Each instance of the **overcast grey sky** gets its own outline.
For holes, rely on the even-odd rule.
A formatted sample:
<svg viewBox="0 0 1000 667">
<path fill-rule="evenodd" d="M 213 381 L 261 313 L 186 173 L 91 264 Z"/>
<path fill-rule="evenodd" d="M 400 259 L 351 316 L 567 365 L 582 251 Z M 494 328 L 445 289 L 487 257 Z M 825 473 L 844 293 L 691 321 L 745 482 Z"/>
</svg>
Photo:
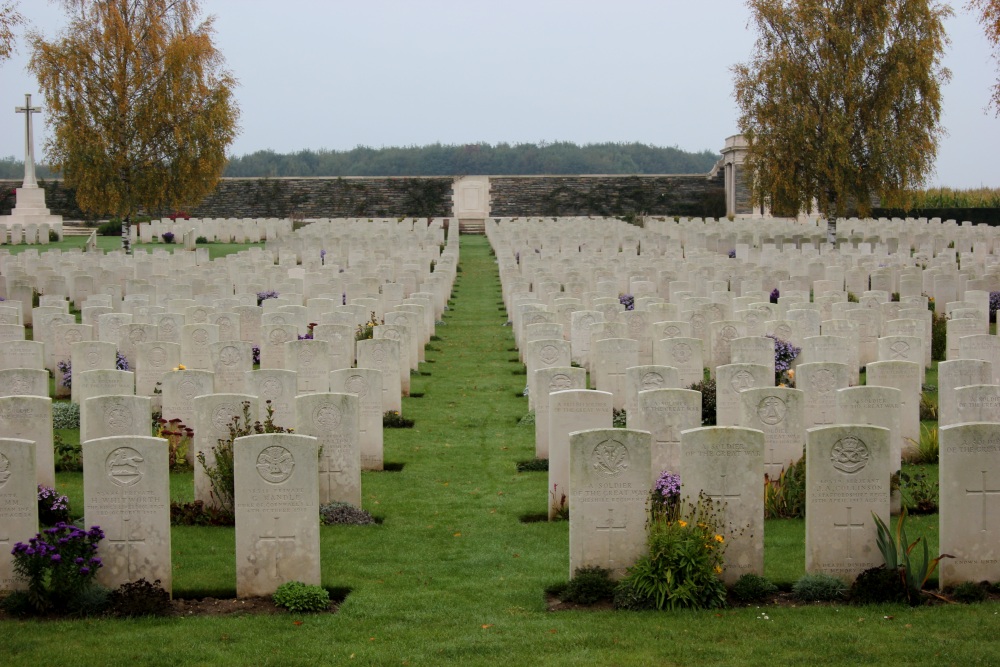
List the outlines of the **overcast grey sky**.
<svg viewBox="0 0 1000 667">
<path fill-rule="evenodd" d="M 203 0 L 203 13 L 216 16 L 216 43 L 240 83 L 237 93 L 243 131 L 230 150 L 235 156 L 259 150 L 338 149 L 440 143 L 573 141 L 579 144 L 617 140 L 716 152 L 737 128 L 730 67 L 749 58 L 755 36 L 748 28 L 749 11 L 742 0 L 302 0 Z M 954 75 L 944 92 L 946 135 L 930 185 L 1000 187 L 1000 170 L 991 158 L 1000 154 L 1000 120 L 984 109 L 996 74 L 987 42 L 974 18 L 959 7 L 947 27 L 952 41 L 945 62 Z M 0 112 L 0 156 L 23 157 L 23 115 L 13 113 L 27 92 L 44 108 L 35 80 L 25 70 L 29 50 L 22 40 L 16 55 L 0 67 L 6 111 Z M 20 0 L 20 12 L 50 39 L 66 23 L 60 5 L 43 0 Z M 41 153 L 42 133 L 36 130 L 36 153 Z"/>
</svg>

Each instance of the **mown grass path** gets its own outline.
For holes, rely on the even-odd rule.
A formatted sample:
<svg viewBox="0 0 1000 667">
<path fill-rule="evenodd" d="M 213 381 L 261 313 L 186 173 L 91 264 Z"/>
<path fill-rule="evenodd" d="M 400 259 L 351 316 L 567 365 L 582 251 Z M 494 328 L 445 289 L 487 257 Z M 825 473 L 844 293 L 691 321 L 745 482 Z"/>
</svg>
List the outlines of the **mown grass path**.
<svg viewBox="0 0 1000 667">
<path fill-rule="evenodd" d="M 404 399 L 404 415 L 416 419 L 415 428 L 386 431 L 386 459 L 402 471 L 363 474 L 364 507 L 385 520 L 381 526 L 322 528 L 323 584 L 353 589 L 336 615 L 284 615 L 264 617 L 57 621 L 7 621 L 0 626 L 0 663 L 90 665 L 304 665 L 327 664 L 422 665 L 682 665 L 799 664 L 822 656 L 824 664 L 1000 664 L 997 605 L 924 608 L 865 607 L 748 608 L 699 613 L 547 612 L 542 589 L 568 576 L 568 524 L 520 523 L 520 515 L 545 511 L 546 474 L 515 472 L 515 462 L 533 457 L 533 430 L 515 425 L 528 409 L 510 330 L 505 327 L 495 263 L 485 237 L 462 237 L 461 268 L 453 304 L 411 389 L 424 397 Z M 216 528 L 174 528 L 175 593 L 235 589 L 233 531 Z M 768 559 L 785 559 L 791 579 L 802 569 L 801 523 L 769 524 Z M 178 496 L 190 493 L 188 480 L 175 480 Z M 67 474 L 59 479 L 71 488 L 79 478 Z"/>
</svg>

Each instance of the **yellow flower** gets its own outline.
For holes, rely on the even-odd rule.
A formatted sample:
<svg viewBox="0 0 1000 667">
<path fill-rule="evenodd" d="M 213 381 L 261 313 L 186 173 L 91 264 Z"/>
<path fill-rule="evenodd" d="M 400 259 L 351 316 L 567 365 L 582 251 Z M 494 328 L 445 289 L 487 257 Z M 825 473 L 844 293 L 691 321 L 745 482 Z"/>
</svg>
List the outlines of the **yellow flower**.
<svg viewBox="0 0 1000 667">
<path fill-rule="evenodd" d="M 795 373 L 794 369 L 789 369 L 787 372 L 787 373 L 790 378 L 794 378 L 795 374 Z"/>
<path fill-rule="evenodd" d="M 684 520 L 679 520 L 678 523 L 679 526 L 682 527 L 682 528 L 687 526 L 688 525 L 687 522 L 683 521 Z"/>
<path fill-rule="evenodd" d="M 722 573 L 722 569 L 720 566 L 716 565 L 714 568 L 714 572 L 717 574 L 721 574 Z"/>
<path fill-rule="evenodd" d="M 186 370 L 186 368 L 183 364 L 179 364 L 178 366 L 178 370 Z"/>
<path fill-rule="evenodd" d="M 717 533 L 714 537 L 715 541 L 719 542 L 720 543 L 724 542 L 724 539 L 722 535 L 718 534 Z"/>
</svg>

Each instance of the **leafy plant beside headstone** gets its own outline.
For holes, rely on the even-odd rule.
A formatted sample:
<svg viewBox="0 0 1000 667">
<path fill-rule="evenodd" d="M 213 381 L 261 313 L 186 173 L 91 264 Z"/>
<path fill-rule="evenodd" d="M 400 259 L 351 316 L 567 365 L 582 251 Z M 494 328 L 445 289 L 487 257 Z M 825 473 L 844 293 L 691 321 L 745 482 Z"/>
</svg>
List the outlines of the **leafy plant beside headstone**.
<svg viewBox="0 0 1000 667">
<path fill-rule="evenodd" d="M 802 576 L 793 584 L 792 592 L 796 599 L 806 602 L 835 601 L 845 599 L 848 591 L 847 585 L 838 577 L 824 573 L 811 573 Z"/>
<path fill-rule="evenodd" d="M 712 426 L 716 425 L 717 417 L 716 394 L 716 379 L 708 379 L 692 384 L 688 388 L 701 393 L 702 401 L 702 426 Z"/>
<path fill-rule="evenodd" d="M 783 468 L 776 479 L 771 480 L 765 472 L 764 486 L 764 503 L 765 519 L 786 518 L 803 518 L 805 514 L 805 498 L 806 494 L 805 475 L 805 455 L 799 461 L 787 468 Z"/>
<path fill-rule="evenodd" d="M 273 595 L 272 599 L 276 605 L 283 607 L 294 613 L 305 612 L 319 612 L 329 608 L 329 592 L 320 586 L 307 584 L 297 581 L 290 581 L 279 586 Z"/>
<path fill-rule="evenodd" d="M 761 602 L 765 601 L 775 594 L 778 590 L 777 586 L 765 577 L 752 573 L 748 573 L 741 576 L 732 587 L 730 592 L 733 598 L 738 601 L 744 603 Z"/>
<path fill-rule="evenodd" d="M 320 516 L 320 520 L 323 525 L 374 525 L 378 522 L 370 513 L 347 502 L 333 501 L 320 506 L 319 510 Z"/>
<path fill-rule="evenodd" d="M 631 567 L 617 589 L 615 599 L 616 607 L 631 609 L 653 608 L 658 609 L 707 609 L 725 607 L 728 590 L 720 577 L 726 545 L 721 529 L 720 505 L 702 493 L 696 502 L 684 510 L 676 521 L 661 517 L 652 517 L 649 524 L 647 540 L 648 552 Z"/>
<path fill-rule="evenodd" d="M 107 600 L 107 609 L 109 614 L 121 618 L 131 618 L 153 616 L 167 616 L 172 610 L 169 593 L 160 586 L 160 579 L 151 583 L 143 577 L 135 581 L 126 582 L 109 594 Z"/>
<path fill-rule="evenodd" d="M 263 422 L 259 421 L 251 422 L 249 401 L 242 402 L 242 424 L 239 416 L 234 417 L 229 427 L 230 435 L 228 439 L 219 439 L 217 446 L 213 447 L 215 463 L 210 466 L 203 452 L 198 453 L 198 460 L 210 481 L 212 497 L 223 511 L 232 514 L 234 510 L 234 500 L 235 492 L 233 443 L 237 438 L 256 434 L 275 433 L 286 433 L 290 430 L 273 423 L 274 409 L 269 399 L 266 403 L 266 416 Z"/>
<path fill-rule="evenodd" d="M 908 512 L 904 507 L 893 529 L 889 528 L 879 516 L 873 513 L 877 531 L 877 545 L 884 560 L 886 569 L 897 574 L 901 582 L 905 598 L 912 607 L 924 602 L 923 587 L 936 569 L 939 562 L 945 558 L 953 558 L 948 554 L 941 554 L 931 560 L 926 539 L 918 538 L 911 543 L 907 539 L 904 523 Z M 915 548 L 921 541 L 923 544 L 922 555 L 919 559 L 912 555 Z"/>
<path fill-rule="evenodd" d="M 610 577 L 610 570 L 596 566 L 577 568 L 570 581 L 550 586 L 545 590 L 548 594 L 558 598 L 563 603 L 583 605 L 591 605 L 600 602 L 613 600 L 615 594 L 616 584 Z"/>
<path fill-rule="evenodd" d="M 383 428 L 412 428 L 414 425 L 414 420 L 406 418 L 400 415 L 398 411 L 386 411 L 383 415 Z"/>
<path fill-rule="evenodd" d="M 900 472 L 900 488 L 903 506 L 912 514 L 929 514 L 938 512 L 939 488 L 937 480 L 924 472 L 908 472 L 904 470 Z"/>
</svg>

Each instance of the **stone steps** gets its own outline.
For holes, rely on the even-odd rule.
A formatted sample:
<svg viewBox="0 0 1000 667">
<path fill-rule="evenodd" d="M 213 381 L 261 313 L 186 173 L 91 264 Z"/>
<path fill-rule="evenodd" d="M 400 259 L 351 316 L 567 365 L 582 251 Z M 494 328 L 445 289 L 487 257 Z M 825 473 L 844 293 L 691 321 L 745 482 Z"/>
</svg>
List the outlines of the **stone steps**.
<svg viewBox="0 0 1000 667">
<path fill-rule="evenodd" d="M 474 234 L 481 235 L 485 234 L 485 225 L 484 221 L 476 220 L 459 221 L 459 234 Z"/>
</svg>

